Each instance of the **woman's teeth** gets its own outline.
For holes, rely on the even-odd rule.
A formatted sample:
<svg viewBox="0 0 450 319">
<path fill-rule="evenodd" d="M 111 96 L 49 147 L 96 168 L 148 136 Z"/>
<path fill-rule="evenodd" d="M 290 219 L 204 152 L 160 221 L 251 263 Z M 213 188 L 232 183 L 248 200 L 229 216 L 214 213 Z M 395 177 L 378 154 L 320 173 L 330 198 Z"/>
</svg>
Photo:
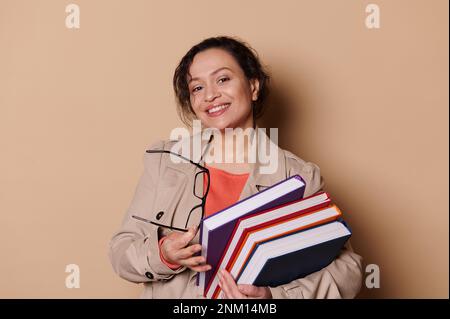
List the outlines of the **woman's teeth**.
<svg viewBox="0 0 450 319">
<path fill-rule="evenodd" d="M 229 107 L 230 103 L 228 103 L 220 105 L 208 110 L 208 113 L 212 113 L 217 112 L 228 107 Z"/>
</svg>

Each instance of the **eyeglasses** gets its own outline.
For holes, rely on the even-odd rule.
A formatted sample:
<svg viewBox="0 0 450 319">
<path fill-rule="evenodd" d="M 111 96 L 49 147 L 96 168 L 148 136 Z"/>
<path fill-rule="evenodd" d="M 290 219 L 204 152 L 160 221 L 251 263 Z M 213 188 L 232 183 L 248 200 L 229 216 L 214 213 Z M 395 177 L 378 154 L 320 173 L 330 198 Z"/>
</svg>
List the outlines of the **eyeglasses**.
<svg viewBox="0 0 450 319">
<path fill-rule="evenodd" d="M 132 214 L 132 217 L 138 220 L 145 222 L 150 223 L 157 226 L 164 227 L 170 229 L 185 232 L 189 231 L 187 230 L 190 218 L 193 212 L 201 208 L 201 216 L 200 223 L 204 216 L 206 200 L 210 185 L 210 175 L 209 170 L 205 167 L 179 154 L 166 150 L 147 150 L 146 152 L 151 154 L 160 153 L 168 153 L 178 157 L 194 165 L 201 170 L 195 174 L 193 189 L 193 195 L 197 198 L 201 200 L 200 204 L 193 207 L 190 211 L 187 218 L 184 228 L 180 228 L 172 226 L 162 224 L 152 221 L 146 219 Z M 207 179 L 207 183 L 206 192 L 199 194 L 201 188 L 196 187 L 199 177 L 202 184 L 205 175 Z"/>
</svg>

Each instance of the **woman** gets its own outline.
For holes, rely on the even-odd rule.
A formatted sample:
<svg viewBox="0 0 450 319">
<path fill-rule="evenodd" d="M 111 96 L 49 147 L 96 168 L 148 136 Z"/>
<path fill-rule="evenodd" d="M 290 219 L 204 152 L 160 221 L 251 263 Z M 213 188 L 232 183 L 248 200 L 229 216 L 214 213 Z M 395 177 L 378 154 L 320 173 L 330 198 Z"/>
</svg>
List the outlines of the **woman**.
<svg viewBox="0 0 450 319">
<path fill-rule="evenodd" d="M 323 189 L 323 182 L 318 165 L 302 160 L 288 151 L 277 148 L 277 166 L 275 172 L 263 175 L 260 169 L 262 164 L 258 156 L 255 162 L 251 161 L 249 143 L 238 142 L 235 153 L 231 153 L 225 148 L 226 142 L 233 142 L 234 138 L 226 134 L 214 134 L 214 138 L 201 141 L 202 153 L 200 159 L 191 157 L 175 163 L 169 153 L 178 141 L 169 140 L 156 142 L 144 156 L 145 168 L 121 227 L 111 240 L 109 256 L 115 272 L 126 280 L 144 284 L 143 298 L 203 298 L 201 289 L 196 284 L 196 274 L 210 269 L 200 251 L 198 225 L 202 217 L 215 212 L 295 174 L 300 174 L 306 183 L 305 198 Z M 257 149 L 261 146 L 261 134 L 255 121 L 262 113 L 269 78 L 263 69 L 254 51 L 245 43 L 229 37 L 208 38 L 191 48 L 182 59 L 175 72 L 173 82 L 180 116 L 188 126 L 193 119 L 200 120 L 203 127 L 224 133 L 226 128 L 256 129 L 253 134 Z M 362 278 L 361 257 L 354 253 L 348 242 L 337 258 L 329 265 L 320 271 L 277 287 L 258 287 L 250 285 L 237 285 L 231 275 L 224 270 L 219 274 L 223 298 L 354 298 L 359 291 Z M 211 155 L 212 148 L 216 152 L 222 150 L 225 154 L 224 162 L 205 162 L 205 155 Z M 195 136 L 190 136 L 188 141 L 192 147 Z M 241 162 L 234 160 L 239 156 L 245 160 Z M 152 221 L 145 223 L 138 219 Z"/>
</svg>

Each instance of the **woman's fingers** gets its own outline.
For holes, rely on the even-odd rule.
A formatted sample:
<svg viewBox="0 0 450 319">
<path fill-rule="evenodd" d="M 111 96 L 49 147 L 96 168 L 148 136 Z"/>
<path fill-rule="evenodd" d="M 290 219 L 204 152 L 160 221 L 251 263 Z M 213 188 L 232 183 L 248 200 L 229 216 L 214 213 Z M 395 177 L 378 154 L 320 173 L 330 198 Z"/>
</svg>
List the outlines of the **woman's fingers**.
<svg viewBox="0 0 450 319">
<path fill-rule="evenodd" d="M 173 247 L 178 249 L 186 247 L 191 240 L 195 237 L 196 231 L 196 227 L 190 227 L 187 232 L 179 233 L 181 232 L 172 232 L 171 234 L 167 235 L 167 240 L 171 241 L 171 244 Z"/>
<path fill-rule="evenodd" d="M 202 272 L 209 271 L 211 268 L 211 266 L 207 264 L 203 265 L 191 267 L 189 268 L 192 269 L 194 271 L 198 272 Z"/>
<path fill-rule="evenodd" d="M 179 263 L 185 266 L 190 267 L 199 266 L 205 264 L 205 258 L 201 256 L 190 257 L 192 258 L 183 259 L 179 260 Z"/>
<path fill-rule="evenodd" d="M 179 263 L 195 271 L 200 272 L 207 271 L 211 269 L 211 265 L 205 264 L 205 258 L 201 256 L 196 256 L 198 257 L 193 257 L 179 261 L 181 262 Z"/>
<path fill-rule="evenodd" d="M 230 274 L 226 271 L 224 270 L 220 270 L 219 273 L 219 284 L 224 293 L 226 298 L 228 299 L 232 298 L 239 299 L 246 298 L 246 296 L 240 292 L 234 280 Z"/>
<path fill-rule="evenodd" d="M 177 250 L 176 257 L 179 259 L 185 259 L 189 258 L 199 251 L 201 251 L 201 245 L 199 244 L 195 244 L 182 249 L 181 248 L 178 252 Z"/>
<path fill-rule="evenodd" d="M 263 288 L 252 285 L 238 285 L 238 290 L 243 294 L 249 296 L 247 297 L 256 298 L 262 298 L 264 294 L 264 290 Z"/>
<path fill-rule="evenodd" d="M 193 245 L 186 247 L 189 243 L 195 236 L 196 232 L 196 227 L 190 227 L 187 232 L 183 233 L 175 232 L 169 234 L 163 243 L 162 248 L 165 256 L 175 263 L 180 264 L 180 259 L 185 259 L 191 256 L 197 252 L 201 250 L 201 245 Z"/>
<path fill-rule="evenodd" d="M 205 264 L 206 260 L 203 256 L 192 256 L 201 251 L 201 244 L 196 244 L 187 246 L 191 240 L 196 236 L 197 227 L 190 227 L 187 232 L 181 234 L 179 233 L 173 233 L 168 236 L 163 245 L 166 244 L 165 249 L 166 254 L 174 263 L 182 265 L 190 268 L 195 271 L 207 271 L 211 269 L 210 266 Z"/>
<path fill-rule="evenodd" d="M 186 232 L 182 235 L 184 240 L 185 240 L 185 244 L 184 247 L 188 245 L 191 240 L 195 237 L 196 233 L 197 227 L 193 226 L 188 228 L 188 232 Z"/>
<path fill-rule="evenodd" d="M 190 227 L 187 232 L 182 233 L 182 234 L 174 232 L 168 236 L 170 238 L 172 246 L 176 249 L 180 249 L 186 247 L 189 243 L 195 236 L 197 227 Z"/>
</svg>

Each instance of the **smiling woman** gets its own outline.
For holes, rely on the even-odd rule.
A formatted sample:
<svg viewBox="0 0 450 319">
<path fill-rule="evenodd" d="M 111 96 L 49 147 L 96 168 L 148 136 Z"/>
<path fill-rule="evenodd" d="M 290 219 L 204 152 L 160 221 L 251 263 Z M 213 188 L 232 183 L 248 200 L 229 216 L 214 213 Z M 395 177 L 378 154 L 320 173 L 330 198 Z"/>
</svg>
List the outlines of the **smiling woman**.
<svg viewBox="0 0 450 319">
<path fill-rule="evenodd" d="M 294 175 L 300 175 L 305 182 L 304 198 L 323 190 L 323 182 L 318 165 L 308 162 L 275 145 L 277 165 L 273 173 L 260 173 L 261 160 L 259 153 L 265 148 L 263 135 L 256 125 L 256 119 L 262 115 L 269 77 L 261 65 L 256 52 L 243 42 L 229 37 L 217 37 L 207 39 L 192 47 L 181 60 L 174 73 L 173 82 L 180 117 L 187 126 L 193 127 L 191 120 L 200 120 L 203 127 L 212 129 L 220 133 L 217 139 L 202 140 L 202 150 L 233 144 L 231 161 L 208 163 L 207 167 L 202 153 L 200 159 L 194 157 L 177 164 L 170 160 L 169 152 L 177 141 L 170 140 L 157 142 L 145 156 L 145 169 L 121 228 L 112 238 L 110 246 L 110 259 L 117 274 L 126 280 L 144 283 L 143 298 L 204 298 L 204 288 L 196 285 L 196 275 L 211 269 L 204 256 L 198 255 L 201 250 L 197 228 L 202 218 L 259 192 L 261 186 L 269 187 Z M 219 273 L 219 283 L 225 298 L 354 298 L 360 289 L 362 276 L 361 257 L 354 253 L 349 243 L 334 261 L 322 270 L 284 285 L 273 287 L 259 287 L 252 285 L 237 285 L 234 278 L 225 270 Z M 257 152 L 256 162 L 249 161 L 251 148 L 242 138 L 235 143 L 233 134 L 223 134 L 228 129 L 239 131 L 254 130 Z M 194 134 L 185 139 L 189 146 L 198 137 Z M 234 158 L 244 158 L 244 162 L 240 162 Z M 143 220 L 151 222 L 144 225 Z"/>
<path fill-rule="evenodd" d="M 225 51 L 218 49 L 209 49 L 196 55 L 191 67 L 188 81 L 191 94 L 190 101 L 193 110 L 197 117 L 208 127 L 214 127 L 220 130 L 230 127 L 241 127 L 245 129 L 252 127 L 253 122 L 251 109 L 251 105 L 248 101 L 256 101 L 258 97 L 258 92 L 259 84 L 257 79 L 252 79 L 248 80 L 240 67 L 233 57 Z"/>
<path fill-rule="evenodd" d="M 262 66 L 255 51 L 245 43 L 229 37 L 216 37 L 207 39 L 192 47 L 181 60 L 174 74 L 173 84 L 178 104 L 178 112 L 184 123 L 188 126 L 192 126 L 192 119 L 200 119 L 205 126 L 217 128 L 221 130 L 226 127 L 250 127 L 253 122 L 262 115 L 265 101 L 268 93 L 269 76 Z M 219 116 L 228 112 L 227 116 Z"/>
</svg>

